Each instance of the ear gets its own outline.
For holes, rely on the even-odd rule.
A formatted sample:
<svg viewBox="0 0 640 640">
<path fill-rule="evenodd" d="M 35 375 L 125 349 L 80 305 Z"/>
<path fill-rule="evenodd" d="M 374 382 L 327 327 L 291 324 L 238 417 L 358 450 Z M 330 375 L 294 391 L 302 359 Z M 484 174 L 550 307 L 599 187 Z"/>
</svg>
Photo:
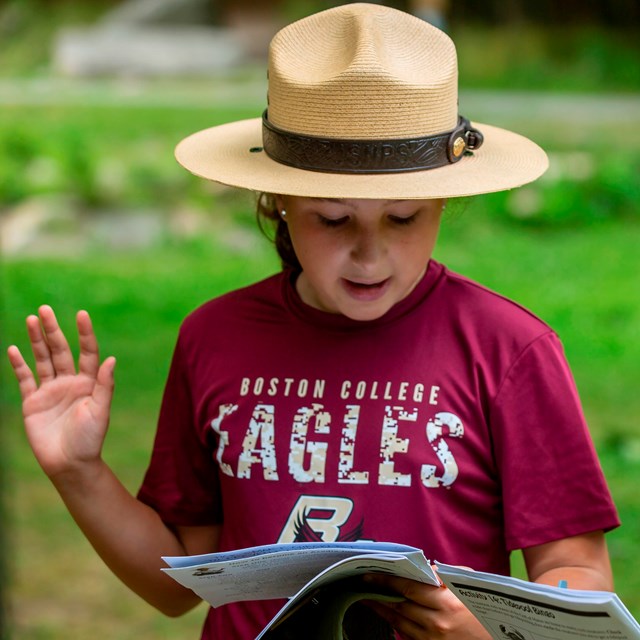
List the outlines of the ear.
<svg viewBox="0 0 640 640">
<path fill-rule="evenodd" d="M 279 194 L 275 194 L 274 197 L 275 204 L 278 210 L 281 211 L 285 208 L 284 198 L 285 197 Z"/>
</svg>

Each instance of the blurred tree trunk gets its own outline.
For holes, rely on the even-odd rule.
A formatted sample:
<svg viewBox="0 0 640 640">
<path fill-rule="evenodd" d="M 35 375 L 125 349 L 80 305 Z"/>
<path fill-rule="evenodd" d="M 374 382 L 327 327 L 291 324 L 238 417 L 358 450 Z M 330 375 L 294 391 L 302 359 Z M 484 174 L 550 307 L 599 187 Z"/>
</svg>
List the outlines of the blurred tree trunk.
<svg viewBox="0 0 640 640">
<path fill-rule="evenodd" d="M 441 29 L 446 30 L 450 0 L 409 0 L 407 8 L 409 12 Z"/>
<path fill-rule="evenodd" d="M 525 21 L 525 9 L 522 0 L 500 0 L 496 3 L 501 9 L 501 13 L 502 13 L 500 21 L 512 24 L 521 23 Z"/>
<path fill-rule="evenodd" d="M 278 29 L 283 26 L 281 16 L 281 0 L 262 0 L 258 3 L 253 0 L 227 0 L 215 2 L 218 6 L 218 13 L 221 23 L 226 26 L 231 27 L 242 40 L 249 55 L 258 58 L 264 57 L 271 39 Z"/>
</svg>

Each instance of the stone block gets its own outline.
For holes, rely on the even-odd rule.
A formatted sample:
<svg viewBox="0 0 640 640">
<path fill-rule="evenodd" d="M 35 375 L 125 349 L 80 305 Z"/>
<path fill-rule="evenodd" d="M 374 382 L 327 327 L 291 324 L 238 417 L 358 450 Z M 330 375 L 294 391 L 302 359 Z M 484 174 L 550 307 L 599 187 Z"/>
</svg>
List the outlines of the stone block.
<svg viewBox="0 0 640 640">
<path fill-rule="evenodd" d="M 105 75 L 128 76 L 191 76 L 214 75 L 243 63 L 247 55 L 244 45 L 229 29 L 195 26 L 177 26 L 173 27 L 109 25 L 87 29 L 67 28 L 60 31 L 54 45 L 53 60 L 54 70 L 65 75 L 86 77 Z"/>
</svg>

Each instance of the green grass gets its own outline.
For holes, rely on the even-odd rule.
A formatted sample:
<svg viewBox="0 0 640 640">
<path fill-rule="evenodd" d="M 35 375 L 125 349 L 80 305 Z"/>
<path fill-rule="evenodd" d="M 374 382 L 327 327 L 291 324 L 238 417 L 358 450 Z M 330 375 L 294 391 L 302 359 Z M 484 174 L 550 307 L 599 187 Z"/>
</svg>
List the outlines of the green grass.
<svg viewBox="0 0 640 640">
<path fill-rule="evenodd" d="M 634 386 L 640 375 L 640 302 L 630 294 L 640 272 L 632 229 L 612 221 L 570 230 L 526 230 L 488 215 L 482 198 L 446 218 L 436 256 L 447 264 L 524 303 L 559 330 L 572 364 L 610 484 L 625 524 L 609 538 L 619 593 L 634 613 L 640 617 L 640 577 L 634 569 L 635 547 L 640 535 L 640 512 L 635 495 L 635 478 L 640 471 L 639 401 Z M 140 482 L 152 442 L 156 412 L 176 332 L 182 317 L 205 299 L 273 272 L 277 266 L 267 242 L 257 237 L 255 246 L 242 254 L 207 239 L 185 245 L 173 243 L 137 254 L 94 253 L 73 259 L 8 260 L 3 267 L 5 302 L 3 337 L 24 347 L 23 317 L 44 302 L 54 305 L 66 330 L 72 334 L 74 310 L 83 307 L 91 311 L 104 353 L 118 356 L 117 387 L 111 430 L 106 445 L 106 458 L 133 491 Z M 195 638 L 204 611 L 196 611 L 180 621 L 162 619 L 134 597 L 102 568 L 32 459 L 20 427 L 17 393 L 3 362 L 5 413 L 4 441 L 12 525 L 10 532 L 13 606 L 17 638 L 84 638 L 95 629 L 113 629 L 113 638 Z"/>
</svg>

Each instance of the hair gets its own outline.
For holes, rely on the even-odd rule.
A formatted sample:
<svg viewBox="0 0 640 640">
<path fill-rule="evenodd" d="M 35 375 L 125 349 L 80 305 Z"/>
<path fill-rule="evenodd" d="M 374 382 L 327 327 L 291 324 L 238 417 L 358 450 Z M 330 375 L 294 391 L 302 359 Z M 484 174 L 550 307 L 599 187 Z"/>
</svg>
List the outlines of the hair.
<svg viewBox="0 0 640 640">
<path fill-rule="evenodd" d="M 256 215 L 259 228 L 264 235 L 273 242 L 281 262 L 283 269 L 292 269 L 295 271 L 302 271 L 301 266 L 292 244 L 287 224 L 283 219 L 275 203 L 275 195 L 268 193 L 260 193 L 257 198 L 256 211 Z"/>
</svg>

